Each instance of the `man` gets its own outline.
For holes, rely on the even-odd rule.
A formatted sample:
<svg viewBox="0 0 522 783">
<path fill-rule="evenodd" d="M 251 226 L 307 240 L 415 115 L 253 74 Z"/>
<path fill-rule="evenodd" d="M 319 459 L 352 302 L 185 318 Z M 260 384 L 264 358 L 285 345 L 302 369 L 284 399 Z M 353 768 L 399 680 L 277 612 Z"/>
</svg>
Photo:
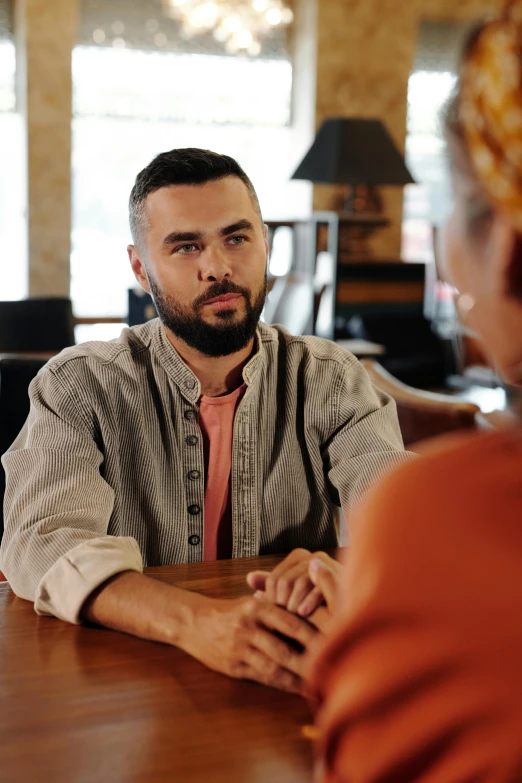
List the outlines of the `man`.
<svg viewBox="0 0 522 783">
<path fill-rule="evenodd" d="M 370 481 L 386 466 L 402 457 L 402 443 L 393 402 L 375 391 L 357 360 L 334 344 L 311 337 L 292 337 L 285 330 L 258 324 L 266 296 L 267 234 L 252 184 L 234 159 L 207 151 L 188 149 L 161 154 L 138 175 L 130 199 L 130 221 L 134 244 L 127 249 L 136 281 L 153 296 L 160 319 L 123 332 L 118 341 L 85 344 L 64 351 L 42 370 L 30 387 L 31 411 L 23 430 L 2 461 L 6 470 L 5 527 L 0 564 L 17 595 L 34 601 L 36 611 L 72 622 L 88 621 L 178 646 L 216 670 L 294 690 L 300 688 L 301 656 L 280 637 L 291 637 L 307 648 L 314 634 L 311 624 L 265 599 L 213 600 L 160 583 L 141 574 L 143 566 L 290 551 L 301 545 L 313 550 L 337 546 L 336 505 L 348 512 Z M 266 579 L 259 574 L 251 584 L 262 589 Z"/>
</svg>

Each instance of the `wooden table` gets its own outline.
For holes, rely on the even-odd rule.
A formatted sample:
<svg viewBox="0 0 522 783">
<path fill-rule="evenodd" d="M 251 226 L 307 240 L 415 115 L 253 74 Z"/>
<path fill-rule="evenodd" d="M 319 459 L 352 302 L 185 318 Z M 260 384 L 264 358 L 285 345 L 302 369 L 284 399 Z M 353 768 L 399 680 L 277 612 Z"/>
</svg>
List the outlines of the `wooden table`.
<svg viewBox="0 0 522 783">
<path fill-rule="evenodd" d="M 36 616 L 32 604 L 16 597 L 5 583 L 0 586 L 0 780 L 4 783 L 142 783 L 306 783 L 312 780 L 312 749 L 310 741 L 303 738 L 302 727 L 313 720 L 305 700 L 249 682 L 232 680 L 212 672 L 179 650 L 99 628 L 72 626 L 52 618 Z M 281 558 L 267 557 L 146 569 L 148 574 L 165 582 L 216 597 L 235 597 L 250 593 L 244 575 L 254 568 L 272 568 Z"/>
</svg>

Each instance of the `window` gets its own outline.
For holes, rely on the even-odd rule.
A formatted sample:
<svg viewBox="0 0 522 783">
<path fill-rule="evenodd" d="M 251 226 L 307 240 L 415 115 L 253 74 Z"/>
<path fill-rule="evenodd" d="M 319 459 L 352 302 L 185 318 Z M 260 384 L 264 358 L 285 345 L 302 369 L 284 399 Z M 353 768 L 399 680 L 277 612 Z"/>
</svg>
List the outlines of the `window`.
<svg viewBox="0 0 522 783">
<path fill-rule="evenodd" d="M 16 69 L 15 48 L 12 38 L 12 30 L 11 3 L 6 0 L 0 0 L 0 203 L 0 299 L 4 300 L 24 298 L 27 294 L 27 246 L 25 208 L 26 200 L 25 183 L 24 134 L 22 117 L 16 112 L 15 73 Z"/>
<path fill-rule="evenodd" d="M 459 57 L 469 26 L 461 23 L 423 23 L 420 28 L 418 53 L 408 86 L 408 108 L 406 154 L 407 163 L 414 178 L 418 184 L 409 186 L 405 190 L 403 237 L 403 258 L 413 261 L 433 261 L 433 227 L 439 225 L 445 220 L 451 206 L 451 195 L 448 170 L 441 124 L 441 111 L 451 94 L 456 82 Z"/>
<path fill-rule="evenodd" d="M 164 14 L 164 5 L 158 0 L 100 2 L 83 0 L 79 42 L 73 53 L 73 218 L 71 276 L 71 293 L 76 316 L 125 316 L 127 312 L 127 288 L 136 284 L 127 260 L 126 247 L 130 240 L 126 203 L 136 175 L 157 153 L 177 147 L 203 147 L 234 156 L 254 182 L 266 220 L 308 217 L 311 209 L 310 186 L 306 183 L 288 181 L 310 138 L 292 125 L 292 65 L 284 29 L 276 30 L 256 56 L 230 55 L 210 34 L 184 39 L 179 23 Z"/>
</svg>

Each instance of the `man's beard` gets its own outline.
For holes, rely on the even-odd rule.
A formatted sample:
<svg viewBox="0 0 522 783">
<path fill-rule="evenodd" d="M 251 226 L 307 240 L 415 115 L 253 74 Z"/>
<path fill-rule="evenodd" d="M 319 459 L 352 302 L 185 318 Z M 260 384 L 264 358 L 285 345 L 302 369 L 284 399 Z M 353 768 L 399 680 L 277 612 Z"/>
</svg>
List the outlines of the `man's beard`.
<svg viewBox="0 0 522 783">
<path fill-rule="evenodd" d="M 231 355 L 245 348 L 254 336 L 265 302 L 267 290 L 267 279 L 265 274 L 264 283 L 253 304 L 250 291 L 227 280 L 210 285 L 206 292 L 194 301 L 191 308 L 183 308 L 172 296 L 162 293 L 153 278 L 149 274 L 149 281 L 152 295 L 160 320 L 172 333 L 202 354 L 213 358 Z M 222 322 L 216 325 L 207 323 L 200 314 L 200 309 L 204 303 L 221 295 L 226 295 L 232 293 L 243 294 L 246 310 L 243 320 L 236 323 L 229 323 L 236 315 L 236 310 L 230 309 L 215 312 L 215 316 Z"/>
</svg>

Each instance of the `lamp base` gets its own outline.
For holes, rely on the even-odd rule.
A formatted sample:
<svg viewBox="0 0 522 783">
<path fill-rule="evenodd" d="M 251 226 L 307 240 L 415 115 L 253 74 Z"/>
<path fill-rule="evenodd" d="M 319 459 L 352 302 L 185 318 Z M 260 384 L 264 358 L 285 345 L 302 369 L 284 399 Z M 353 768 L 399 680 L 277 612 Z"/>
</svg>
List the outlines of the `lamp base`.
<svg viewBox="0 0 522 783">
<path fill-rule="evenodd" d="M 356 216 L 361 214 L 376 217 L 382 213 L 382 202 L 379 191 L 374 186 L 358 185 L 348 185 L 346 189 L 341 216 Z"/>
<path fill-rule="evenodd" d="M 340 224 L 339 247 L 339 256 L 341 261 L 346 263 L 363 260 L 371 260 L 372 252 L 368 241 L 371 235 L 379 228 L 386 227 L 390 223 L 382 214 L 382 201 L 378 190 L 374 187 L 362 185 L 347 186 L 341 210 L 339 214 Z"/>
</svg>

